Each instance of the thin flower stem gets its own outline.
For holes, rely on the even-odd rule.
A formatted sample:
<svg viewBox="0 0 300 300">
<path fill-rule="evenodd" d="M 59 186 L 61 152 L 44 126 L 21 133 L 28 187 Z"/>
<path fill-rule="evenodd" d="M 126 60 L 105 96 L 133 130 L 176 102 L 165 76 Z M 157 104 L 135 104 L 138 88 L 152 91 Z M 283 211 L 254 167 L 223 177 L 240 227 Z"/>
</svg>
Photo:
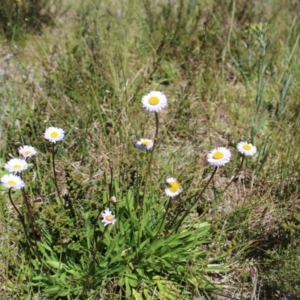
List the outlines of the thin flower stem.
<svg viewBox="0 0 300 300">
<path fill-rule="evenodd" d="M 106 231 L 108 227 L 109 226 L 106 226 L 102 234 L 97 242 L 95 249 L 94 249 L 92 261 L 90 266 L 88 272 L 84 286 L 82 294 L 84 294 L 85 291 L 88 285 L 89 277 L 95 264 L 96 258 L 97 253 L 99 249 L 99 247 L 102 241 Z"/>
<path fill-rule="evenodd" d="M 20 220 L 24 230 L 25 235 L 27 240 L 29 241 L 28 233 L 26 227 L 23 215 L 21 214 L 19 210 L 14 203 L 11 196 L 11 192 L 12 188 L 10 188 L 9 191 L 9 199 L 16 212 L 18 213 Z"/>
<path fill-rule="evenodd" d="M 198 201 L 202 196 L 205 191 L 212 180 L 218 169 L 216 166 L 211 176 L 207 182 L 205 186 L 198 196 L 197 196 L 192 204 L 189 209 L 187 209 L 182 217 L 178 223 L 175 229 L 177 231 L 181 225 L 183 221 L 189 213 L 190 211 L 193 207 Z M 173 218 L 172 223 L 173 224 L 175 220 Z"/>
<path fill-rule="evenodd" d="M 237 176 L 241 170 L 245 159 L 245 155 L 242 155 L 242 159 L 239 167 L 236 173 L 231 180 L 227 185 L 223 192 L 225 192 Z"/>
<path fill-rule="evenodd" d="M 38 247 L 35 239 L 34 239 L 32 244 L 32 241 L 30 239 L 26 226 L 24 217 L 14 203 L 11 196 L 11 187 L 9 190 L 9 199 L 14 208 L 18 214 L 20 219 L 28 245 L 30 249 L 31 249 L 38 259 L 41 265 L 43 265 L 48 269 L 46 270 L 51 271 L 51 269 L 46 265 L 43 262 L 39 252 L 38 251 Z M 48 274 L 47 275 L 48 279 L 52 282 L 52 280 Z"/>
<path fill-rule="evenodd" d="M 56 170 L 55 165 L 55 145 L 56 144 L 52 143 L 52 163 L 54 178 L 54 182 L 57 194 L 61 202 L 61 203 L 63 207 L 63 200 L 62 200 L 59 188 L 57 182 Z"/>
<path fill-rule="evenodd" d="M 148 164 L 148 168 L 147 168 L 145 176 L 145 180 L 143 194 L 143 198 L 142 198 L 143 203 L 144 203 L 146 192 L 146 190 L 148 183 L 149 178 L 151 178 L 151 173 L 152 175 L 151 168 L 151 163 L 152 165 L 154 151 L 156 147 L 158 134 L 159 126 L 159 121 L 158 114 L 159 113 L 155 112 L 155 118 L 156 128 L 153 147 L 152 146 L 150 157 Z"/>
<path fill-rule="evenodd" d="M 106 204 L 110 202 L 106 202 L 102 207 L 100 211 L 99 209 L 99 212 L 95 220 L 95 222 L 94 226 L 96 226 L 97 223 L 101 213 Z"/>
<path fill-rule="evenodd" d="M 111 161 L 109 161 L 110 177 L 109 192 L 109 200 L 113 195 L 113 176 L 114 178 L 113 169 L 113 162 Z"/>
<path fill-rule="evenodd" d="M 33 215 L 29 201 L 24 188 L 21 188 L 23 199 L 28 213 L 30 225 L 35 239 L 36 237 L 37 239 L 38 235 L 36 231 L 36 228 L 35 223 L 33 217 Z"/>
<path fill-rule="evenodd" d="M 169 210 L 171 203 L 172 198 L 170 197 L 169 196 L 169 201 L 168 201 L 164 215 L 161 222 L 158 230 L 155 236 L 156 237 L 159 233 L 163 224 L 164 221 Z"/>
</svg>

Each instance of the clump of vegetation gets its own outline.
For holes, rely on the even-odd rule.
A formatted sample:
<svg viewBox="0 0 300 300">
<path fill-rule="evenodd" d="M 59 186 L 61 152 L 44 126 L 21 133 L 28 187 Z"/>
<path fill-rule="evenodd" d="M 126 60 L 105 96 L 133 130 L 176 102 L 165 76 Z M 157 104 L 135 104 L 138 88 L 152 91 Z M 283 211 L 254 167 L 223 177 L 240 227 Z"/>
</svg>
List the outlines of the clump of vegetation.
<svg viewBox="0 0 300 300">
<path fill-rule="evenodd" d="M 77 298 L 84 299 L 102 296 L 104 287 L 112 297 L 128 298 L 132 296 L 139 299 L 144 297 L 150 299 L 154 294 L 157 298 L 174 299 L 182 296 L 193 297 L 209 290 L 216 290 L 219 286 L 207 278 L 208 273 L 227 271 L 225 267 L 218 264 L 219 258 L 208 257 L 206 249 L 201 245 L 209 243 L 208 236 L 209 225 L 206 221 L 189 220 L 191 212 L 212 179 L 219 167 L 229 162 L 231 155 L 229 150 L 221 147 L 214 150 L 208 155 L 208 162 L 216 167 L 209 180 L 200 193 L 193 201 L 181 200 L 188 207 L 182 211 L 181 204 L 172 199 L 182 193 L 182 187 L 178 180 L 172 177 L 168 177 L 165 193 L 169 198 L 166 202 L 160 197 L 156 187 L 151 184 L 152 164 L 154 156 L 154 150 L 157 145 L 159 128 L 159 113 L 167 104 L 167 99 L 163 93 L 154 91 L 143 97 L 142 102 L 145 109 L 155 113 L 156 128 L 154 140 L 144 139 L 136 144 L 139 150 L 148 151 L 148 157 L 141 158 L 141 166 L 140 181 L 126 191 L 121 192 L 111 167 L 108 187 L 95 192 L 90 196 L 97 201 L 92 201 L 83 194 L 72 197 L 74 187 L 82 190 L 85 184 L 79 184 L 69 176 L 66 182 L 69 195 L 63 196 L 57 172 L 55 155 L 57 151 L 56 144 L 64 139 L 65 131 L 57 127 L 48 127 L 43 137 L 50 142 L 50 163 L 53 172 L 52 181 L 43 181 L 46 189 L 55 188 L 55 193 L 48 191 L 41 206 L 34 210 L 32 205 L 36 200 L 36 195 L 25 188 L 25 175 L 28 182 L 28 175 L 24 173 L 32 165 L 28 161 L 39 153 L 34 147 L 26 145 L 19 148 L 20 158 L 13 158 L 4 164 L 5 173 L 0 180 L 4 187 L 8 189 L 8 197 L 22 227 L 24 238 L 19 241 L 20 249 L 26 256 L 29 264 L 26 276 L 27 286 L 31 287 L 31 295 L 38 293 L 46 297 L 64 297 L 68 299 Z M 254 155 L 257 149 L 250 144 L 241 143 L 242 155 Z M 39 170 L 46 167 L 40 160 L 34 169 Z M 34 192 L 40 195 L 46 191 L 37 187 Z M 25 208 L 21 211 L 17 206 L 22 200 Z M 215 261 L 214 265 L 209 264 L 209 260 Z M 22 192 L 12 194 L 14 190 Z M 109 230 L 112 225 L 117 227 Z M 102 215 L 101 223 L 98 219 Z"/>
</svg>

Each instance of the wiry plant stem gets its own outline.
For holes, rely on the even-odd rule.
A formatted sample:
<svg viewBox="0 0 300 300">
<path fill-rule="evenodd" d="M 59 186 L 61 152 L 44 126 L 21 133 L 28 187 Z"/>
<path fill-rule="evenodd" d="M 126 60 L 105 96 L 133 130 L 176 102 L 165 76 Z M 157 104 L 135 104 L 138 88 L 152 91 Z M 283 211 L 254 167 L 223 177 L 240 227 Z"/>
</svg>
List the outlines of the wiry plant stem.
<svg viewBox="0 0 300 300">
<path fill-rule="evenodd" d="M 109 200 L 113 195 L 113 176 L 114 178 L 113 169 L 113 163 L 110 159 L 109 163 L 110 175 L 109 193 Z"/>
<path fill-rule="evenodd" d="M 11 196 L 11 190 L 12 190 L 10 187 L 9 192 L 9 199 L 16 212 L 18 213 L 23 229 L 27 240 L 30 245 L 30 243 L 29 236 L 27 231 L 25 222 L 24 217 L 20 212 L 19 210 L 14 203 Z"/>
<path fill-rule="evenodd" d="M 33 252 L 36 256 L 41 264 L 42 265 L 44 265 L 50 272 L 50 268 L 46 265 L 43 263 L 42 259 L 38 250 L 38 247 L 35 239 L 33 239 L 33 244 L 32 241 L 30 239 L 26 226 L 24 217 L 14 203 L 11 196 L 11 187 L 9 190 L 9 199 L 14 208 L 18 214 L 22 225 L 27 242 L 29 247 Z M 52 283 L 52 280 L 48 274 L 47 275 L 47 276 L 50 280 Z"/>
<path fill-rule="evenodd" d="M 216 166 L 211 176 L 207 182 L 205 186 L 198 196 L 195 197 L 195 199 L 191 205 L 189 209 L 187 209 L 182 217 L 178 223 L 175 229 L 175 231 L 177 231 L 182 223 L 183 221 L 189 213 L 190 211 L 193 207 L 198 201 L 202 196 L 205 191 L 212 180 L 218 169 Z M 173 225 L 173 222 L 176 220 L 173 220 L 172 223 Z"/>
<path fill-rule="evenodd" d="M 36 238 L 38 237 L 38 233 L 36 232 L 36 228 L 34 220 L 33 215 L 29 201 L 24 188 L 21 188 L 21 190 L 23 198 L 28 214 L 30 224 L 34 238 Z"/>
<path fill-rule="evenodd" d="M 236 173 L 227 185 L 225 189 L 224 188 L 224 192 L 225 192 L 237 176 L 242 168 L 245 158 L 245 155 L 243 155 L 242 158 L 240 165 Z"/>
<path fill-rule="evenodd" d="M 151 178 L 151 173 L 152 175 L 151 168 L 151 163 L 152 165 L 154 151 L 156 147 L 158 134 L 159 126 L 159 121 L 158 114 L 159 113 L 155 112 L 155 117 L 156 129 L 155 134 L 153 148 L 152 146 L 150 157 L 148 164 L 147 170 L 146 170 L 144 186 L 143 195 L 143 203 L 144 203 L 146 192 L 146 190 L 148 183 L 149 178 Z"/>
<path fill-rule="evenodd" d="M 58 186 L 56 173 L 55 160 L 55 145 L 56 144 L 52 143 L 52 165 L 54 177 L 54 182 L 57 194 L 61 202 L 61 203 L 63 207 L 63 201 L 61 197 L 60 191 Z"/>
<path fill-rule="evenodd" d="M 85 291 L 88 285 L 89 277 L 95 264 L 96 258 L 97 253 L 99 249 L 99 247 L 102 241 L 106 231 L 108 227 L 108 225 L 106 225 L 104 230 L 102 234 L 97 242 L 95 249 L 94 249 L 92 261 L 90 266 L 88 272 L 84 286 L 82 294 L 84 294 Z"/>
<path fill-rule="evenodd" d="M 157 232 L 156 235 L 156 237 L 159 233 L 162 227 L 162 225 L 165 219 L 170 207 L 172 198 L 170 196 L 166 207 L 166 208 L 165 212 L 159 227 Z"/>
</svg>

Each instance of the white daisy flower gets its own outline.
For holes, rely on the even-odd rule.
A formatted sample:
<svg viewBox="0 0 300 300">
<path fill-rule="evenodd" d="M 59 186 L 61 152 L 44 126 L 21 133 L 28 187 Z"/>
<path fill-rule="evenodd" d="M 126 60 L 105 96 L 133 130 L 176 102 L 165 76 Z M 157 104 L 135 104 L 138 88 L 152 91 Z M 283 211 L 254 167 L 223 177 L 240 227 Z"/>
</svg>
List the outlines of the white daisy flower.
<svg viewBox="0 0 300 300">
<path fill-rule="evenodd" d="M 37 152 L 35 148 L 31 146 L 26 145 L 24 146 L 19 148 L 18 151 L 19 149 L 19 154 L 25 158 L 29 158 L 35 155 L 36 155 Z"/>
<path fill-rule="evenodd" d="M 151 92 L 142 97 L 142 102 L 143 106 L 147 111 L 152 112 L 160 112 L 167 104 L 167 99 L 165 95 L 161 92 L 157 91 L 151 91 Z"/>
<path fill-rule="evenodd" d="M 106 226 L 110 224 L 115 224 L 116 221 L 115 217 L 109 209 L 105 209 L 104 213 L 101 213 L 101 214 L 103 218 L 102 222 L 104 223 L 104 226 Z"/>
<path fill-rule="evenodd" d="M 240 142 L 237 146 L 238 151 L 243 155 L 248 156 L 252 156 L 256 154 L 257 150 L 257 148 L 250 143 L 244 142 Z"/>
<path fill-rule="evenodd" d="M 11 188 L 20 189 L 24 187 L 25 185 L 23 180 L 18 176 L 11 174 L 7 174 L 1 177 L 1 183 L 7 188 Z"/>
<path fill-rule="evenodd" d="M 152 148 L 154 143 L 153 140 L 149 139 L 142 139 L 135 144 L 135 145 L 137 149 L 142 150 L 148 150 Z"/>
<path fill-rule="evenodd" d="M 48 140 L 53 143 L 57 143 L 55 142 L 60 141 L 64 138 L 64 130 L 60 128 L 54 127 L 50 127 L 48 128 L 47 128 L 44 134 L 44 137 Z"/>
<path fill-rule="evenodd" d="M 10 172 L 13 173 L 19 173 L 27 169 L 28 168 L 28 164 L 27 163 L 24 159 L 14 158 L 12 159 L 11 159 L 5 164 L 4 168 Z"/>
<path fill-rule="evenodd" d="M 224 147 L 217 147 L 208 153 L 207 158 L 207 160 L 210 165 L 219 167 L 224 165 L 229 162 L 231 158 L 231 154 L 230 150 Z"/>
<path fill-rule="evenodd" d="M 174 178 L 167 178 L 166 181 L 168 187 L 165 190 L 166 195 L 172 197 L 174 197 L 178 195 L 182 192 L 182 188 L 179 182 Z"/>
</svg>

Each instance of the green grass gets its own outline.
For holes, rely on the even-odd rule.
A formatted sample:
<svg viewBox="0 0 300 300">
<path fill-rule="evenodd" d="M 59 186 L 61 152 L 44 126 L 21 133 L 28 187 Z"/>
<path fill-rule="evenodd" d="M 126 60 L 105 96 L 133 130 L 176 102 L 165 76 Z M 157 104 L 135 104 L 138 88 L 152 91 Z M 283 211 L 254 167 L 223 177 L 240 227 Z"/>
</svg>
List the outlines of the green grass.
<svg viewBox="0 0 300 300">
<path fill-rule="evenodd" d="M 275 294 L 290 295 L 293 300 L 299 295 L 299 208 L 300 124 L 298 99 L 300 95 L 299 78 L 299 5 L 275 0 L 264 3 L 260 1 L 137 1 L 66 1 L 61 5 L 54 0 L 55 16 L 51 15 L 52 27 L 44 27 L 42 33 L 31 32 L 16 24 L 14 35 L 1 35 L 2 56 L 14 54 L 9 60 L 1 60 L 0 67 L 6 74 L 1 78 L 0 93 L 2 100 L 0 153 L 2 166 L 12 157 L 17 157 L 19 145 L 32 145 L 39 151 L 30 169 L 24 173 L 26 190 L 41 237 L 28 243 L 18 216 L 10 204 L 7 189 L 1 187 L 0 224 L 0 278 L 3 289 L 1 299 L 137 299 L 256 299 L 260 296 L 277 300 Z M 155 138 L 155 116 L 142 108 L 141 98 L 152 90 L 162 91 L 168 97 L 168 106 L 159 113 L 159 132 L 150 167 L 151 154 L 139 151 L 133 145 L 142 138 Z M 44 138 L 45 129 L 51 126 L 62 127 L 66 133 L 64 141 L 57 143 L 55 157 L 57 182 L 65 208 L 62 207 L 53 179 L 51 146 Z M 206 161 L 207 152 L 218 146 L 228 147 L 233 155 L 230 163 L 219 169 L 208 187 L 204 188 L 214 169 Z M 237 173 L 241 159 L 235 147 L 239 141 L 253 142 L 259 150 L 253 158 L 246 158 L 242 169 Z M 166 177 L 176 177 L 183 186 L 183 193 L 169 201 L 164 193 Z M 105 230 L 97 215 L 109 206 L 116 215 L 117 223 Z M 23 213 L 27 215 L 20 191 L 12 195 Z M 97 241 L 99 241 L 98 257 L 93 256 Z M 119 203 L 106 203 L 114 195 Z M 236 176 L 229 188 L 224 192 L 232 177 Z M 187 213 L 184 223 L 178 222 Z"/>
</svg>

